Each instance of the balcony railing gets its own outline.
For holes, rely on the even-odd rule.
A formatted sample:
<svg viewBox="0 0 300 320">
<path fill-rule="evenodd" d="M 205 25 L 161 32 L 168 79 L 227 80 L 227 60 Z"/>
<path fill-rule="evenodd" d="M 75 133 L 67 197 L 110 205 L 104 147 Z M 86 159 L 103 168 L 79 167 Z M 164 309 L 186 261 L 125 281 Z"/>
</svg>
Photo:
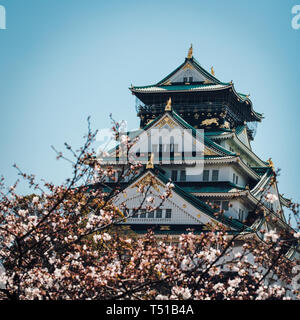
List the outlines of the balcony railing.
<svg viewBox="0 0 300 320">
<path fill-rule="evenodd" d="M 226 103 L 207 102 L 207 103 L 190 104 L 184 103 L 174 103 L 172 106 L 174 110 L 181 112 L 195 112 L 199 110 L 208 111 L 214 111 L 218 110 L 221 111 L 227 108 L 228 107 L 228 103 L 224 104 Z M 163 104 L 146 105 L 140 104 L 136 105 L 136 110 L 138 114 L 141 113 L 159 113 L 164 111 L 166 103 Z"/>
</svg>

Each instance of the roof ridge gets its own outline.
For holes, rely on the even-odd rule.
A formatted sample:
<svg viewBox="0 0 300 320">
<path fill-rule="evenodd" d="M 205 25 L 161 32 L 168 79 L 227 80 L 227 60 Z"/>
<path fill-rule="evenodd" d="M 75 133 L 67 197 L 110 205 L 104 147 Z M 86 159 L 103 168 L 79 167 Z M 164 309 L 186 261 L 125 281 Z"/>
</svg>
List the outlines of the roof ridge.
<svg viewBox="0 0 300 320">
<path fill-rule="evenodd" d="M 222 83 L 221 81 L 214 76 L 201 66 L 201 65 L 193 56 L 191 60 L 195 63 L 198 68 L 205 73 L 205 75 L 212 79 L 214 81 L 218 83 L 218 84 Z"/>
</svg>

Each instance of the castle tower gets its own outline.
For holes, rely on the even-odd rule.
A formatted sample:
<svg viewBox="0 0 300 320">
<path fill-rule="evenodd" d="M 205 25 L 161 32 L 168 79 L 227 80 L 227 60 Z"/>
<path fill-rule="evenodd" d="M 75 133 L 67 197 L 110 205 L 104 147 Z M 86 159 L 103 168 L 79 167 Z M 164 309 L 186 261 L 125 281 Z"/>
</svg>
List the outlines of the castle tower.
<svg viewBox="0 0 300 320">
<path fill-rule="evenodd" d="M 289 206 L 289 200 L 282 197 L 274 180 L 275 169 L 271 159 L 264 161 L 252 150 L 251 143 L 255 136 L 257 123 L 262 121 L 263 115 L 255 111 L 248 95 L 237 92 L 232 81 L 223 82 L 216 78 L 213 66 L 210 73 L 194 58 L 192 46 L 184 62 L 157 84 L 142 86 L 131 86 L 130 90 L 136 97 L 136 106 L 137 114 L 140 119 L 140 132 L 134 132 L 132 136 L 149 136 L 150 129 L 189 130 L 194 138 L 204 143 L 203 155 L 199 158 L 181 157 L 181 153 L 176 142 L 159 140 L 151 145 L 151 150 L 145 153 L 146 161 L 143 169 L 138 177 L 130 184 L 124 186 L 124 197 L 120 196 L 119 202 L 126 202 L 127 206 L 133 210 L 139 206 L 140 196 L 135 189 L 141 185 L 151 185 L 153 194 L 160 195 L 170 181 L 174 185 L 172 197 L 168 198 L 158 210 L 149 212 L 144 208 L 128 217 L 125 224 L 134 231 L 144 233 L 151 227 L 159 235 L 177 235 L 191 228 L 197 232 L 205 232 L 211 225 L 221 222 L 232 233 L 243 233 L 262 239 L 261 230 L 280 229 L 291 230 L 285 219 L 283 206 Z M 118 166 L 118 161 L 113 160 L 115 151 L 114 149 L 106 160 L 108 164 Z M 163 154 L 167 151 L 172 155 L 169 162 L 163 162 Z M 271 219 L 266 219 L 266 216 L 276 218 L 276 223 Z M 260 214 L 255 211 L 259 204 Z M 287 254 L 291 255 L 295 252 L 291 250 Z M 112 189 L 114 183 L 108 182 Z"/>
</svg>

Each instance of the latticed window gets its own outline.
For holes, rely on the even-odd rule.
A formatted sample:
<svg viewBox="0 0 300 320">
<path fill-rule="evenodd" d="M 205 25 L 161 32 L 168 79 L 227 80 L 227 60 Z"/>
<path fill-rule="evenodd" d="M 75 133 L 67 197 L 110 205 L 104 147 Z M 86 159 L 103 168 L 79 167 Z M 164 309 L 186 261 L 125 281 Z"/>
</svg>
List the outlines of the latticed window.
<svg viewBox="0 0 300 320">
<path fill-rule="evenodd" d="M 229 201 L 222 201 L 222 208 L 224 211 L 228 211 L 229 209 Z"/>
<path fill-rule="evenodd" d="M 204 170 L 203 173 L 203 181 L 209 181 L 209 170 Z"/>
<path fill-rule="evenodd" d="M 186 181 L 186 170 L 181 170 L 180 173 L 180 181 Z"/>
<path fill-rule="evenodd" d="M 141 209 L 140 212 L 140 218 L 146 218 L 146 210 L 145 209 Z"/>
<path fill-rule="evenodd" d="M 239 220 L 243 221 L 244 217 L 244 210 L 240 209 L 239 210 Z"/>
<path fill-rule="evenodd" d="M 122 177 L 122 172 L 121 171 L 117 171 L 116 173 L 117 177 L 117 181 L 120 181 Z"/>
<path fill-rule="evenodd" d="M 219 209 L 221 206 L 221 201 L 214 201 L 214 205 Z"/>
<path fill-rule="evenodd" d="M 156 212 L 156 218 L 162 218 L 162 209 L 157 209 Z"/>
<path fill-rule="evenodd" d="M 166 209 L 166 218 L 169 219 L 171 218 L 172 210 L 173 209 Z"/>
<path fill-rule="evenodd" d="M 138 210 L 132 210 L 132 218 L 137 218 L 138 216 Z"/>
<path fill-rule="evenodd" d="M 213 170 L 212 173 L 212 181 L 218 181 L 219 177 L 219 170 Z"/>
<path fill-rule="evenodd" d="M 150 211 L 152 212 L 148 212 L 148 218 L 154 218 L 154 211 Z"/>
<path fill-rule="evenodd" d="M 171 177 L 172 181 L 177 181 L 177 170 L 172 170 Z"/>
</svg>

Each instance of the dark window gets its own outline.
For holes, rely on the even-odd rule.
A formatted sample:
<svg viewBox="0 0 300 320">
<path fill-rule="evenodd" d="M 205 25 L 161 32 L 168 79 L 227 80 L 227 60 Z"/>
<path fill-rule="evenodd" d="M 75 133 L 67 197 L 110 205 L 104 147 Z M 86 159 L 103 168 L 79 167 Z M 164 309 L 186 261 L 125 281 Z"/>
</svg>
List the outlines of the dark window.
<svg viewBox="0 0 300 320">
<path fill-rule="evenodd" d="M 204 170 L 203 173 L 203 181 L 209 181 L 209 170 Z"/>
<path fill-rule="evenodd" d="M 218 181 L 219 174 L 219 170 L 213 170 L 212 173 L 212 181 Z"/>
<path fill-rule="evenodd" d="M 189 77 L 189 81 L 190 83 L 193 82 L 193 77 Z"/>
<path fill-rule="evenodd" d="M 140 153 L 141 155 L 140 150 L 139 148 L 136 153 L 136 156 L 139 157 L 140 157 Z"/>
<path fill-rule="evenodd" d="M 116 172 L 115 172 L 110 176 L 108 178 L 110 183 L 111 182 L 116 182 Z"/>
<path fill-rule="evenodd" d="M 121 173 L 123 173 L 121 171 L 117 171 L 117 181 L 120 181 L 122 177 Z"/>
<path fill-rule="evenodd" d="M 154 211 L 150 211 L 152 212 L 148 212 L 148 218 L 154 218 Z"/>
<path fill-rule="evenodd" d="M 222 208 L 224 211 L 228 211 L 229 207 L 229 201 L 223 201 L 222 204 Z"/>
<path fill-rule="evenodd" d="M 171 217 L 172 210 L 170 209 L 166 209 L 166 218 L 168 219 L 172 218 Z"/>
<path fill-rule="evenodd" d="M 162 218 L 162 209 L 157 209 L 156 212 L 156 218 Z"/>
<path fill-rule="evenodd" d="M 140 212 L 140 218 L 146 218 L 146 210 L 145 209 L 141 209 Z"/>
<path fill-rule="evenodd" d="M 184 83 L 188 82 L 187 81 L 187 77 L 184 77 L 183 80 Z"/>
<path fill-rule="evenodd" d="M 177 170 L 172 170 L 171 176 L 171 180 L 173 181 L 177 181 Z"/>
<path fill-rule="evenodd" d="M 237 175 L 236 177 L 236 184 L 238 184 L 238 181 L 239 177 Z"/>
<path fill-rule="evenodd" d="M 132 210 L 132 216 L 133 218 L 137 218 L 138 216 L 138 210 Z"/>
<path fill-rule="evenodd" d="M 233 173 L 233 183 L 235 183 L 235 173 Z"/>
<path fill-rule="evenodd" d="M 239 210 L 239 220 L 242 221 L 243 221 L 244 211 L 240 209 Z"/>
<path fill-rule="evenodd" d="M 214 201 L 214 205 L 217 206 L 218 210 L 221 206 L 221 201 Z"/>
<path fill-rule="evenodd" d="M 180 173 L 180 181 L 186 181 L 186 170 L 181 170 Z"/>
<path fill-rule="evenodd" d="M 159 140 L 159 161 L 162 161 L 163 145 L 162 144 L 162 138 L 160 135 Z"/>
</svg>

